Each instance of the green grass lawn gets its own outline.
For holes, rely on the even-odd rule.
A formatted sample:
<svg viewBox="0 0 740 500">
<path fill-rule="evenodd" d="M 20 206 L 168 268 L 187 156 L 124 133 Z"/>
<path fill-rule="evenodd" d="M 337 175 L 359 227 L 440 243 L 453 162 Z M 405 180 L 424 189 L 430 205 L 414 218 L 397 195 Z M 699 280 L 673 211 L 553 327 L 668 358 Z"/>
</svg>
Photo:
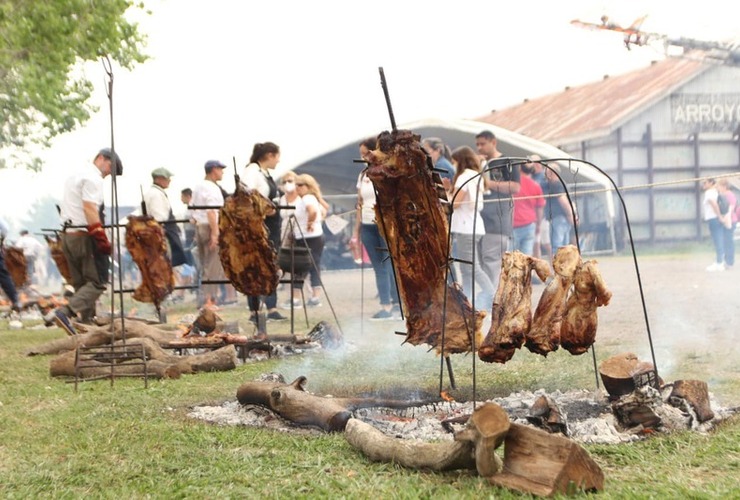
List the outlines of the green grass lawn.
<svg viewBox="0 0 740 500">
<path fill-rule="evenodd" d="M 76 393 L 72 384 L 48 377 L 50 357 L 25 357 L 23 350 L 62 335 L 61 330 L 7 330 L 7 322 L 0 320 L 0 498 L 389 498 L 517 498 L 521 496 L 495 487 L 470 472 L 432 473 L 370 462 L 338 435 L 307 436 L 245 427 L 216 426 L 186 417 L 189 407 L 234 400 L 237 386 L 265 372 L 281 372 L 289 379 L 306 374 L 310 390 L 319 394 L 357 395 L 403 388 L 437 393 L 439 362 L 434 354 L 410 346 L 388 350 L 372 330 L 341 354 L 324 352 L 241 365 L 234 371 L 184 376 L 177 380 L 150 380 L 146 390 L 142 379 L 84 382 Z M 656 436 L 644 442 L 610 446 L 586 446 L 606 475 L 604 498 L 740 498 L 740 419 L 734 417 L 707 436 L 691 432 Z M 504 366 L 477 371 L 478 398 L 505 395 L 515 391 L 544 387 L 549 390 L 594 386 L 593 367 L 587 359 L 553 353 L 547 358 L 520 355 Z M 470 397 L 471 357 L 455 357 L 454 365 L 459 387 L 457 398 Z M 240 317 L 242 310 L 224 314 Z"/>
</svg>

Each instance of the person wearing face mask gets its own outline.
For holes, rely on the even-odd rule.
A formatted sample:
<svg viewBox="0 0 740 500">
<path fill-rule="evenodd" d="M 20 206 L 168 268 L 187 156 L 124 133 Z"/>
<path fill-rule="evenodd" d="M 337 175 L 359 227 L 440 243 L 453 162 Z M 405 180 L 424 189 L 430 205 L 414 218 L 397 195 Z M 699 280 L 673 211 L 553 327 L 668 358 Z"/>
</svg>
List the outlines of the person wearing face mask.
<svg viewBox="0 0 740 500">
<path fill-rule="evenodd" d="M 281 178 L 281 185 L 280 189 L 283 194 L 280 196 L 278 204 L 281 212 L 281 242 L 285 242 L 288 237 L 288 223 L 289 219 L 295 212 L 295 206 L 299 198 L 296 188 L 296 180 L 297 174 L 292 171 L 287 171 Z"/>
<path fill-rule="evenodd" d="M 272 142 L 254 144 L 249 164 L 243 168 L 240 177 L 240 182 L 249 189 L 258 191 L 261 195 L 270 200 L 276 200 L 280 196 L 277 184 L 271 175 L 270 171 L 275 169 L 280 159 L 280 147 Z M 275 249 L 280 248 L 281 236 L 281 215 L 279 210 L 265 218 L 264 222 L 268 232 L 268 237 L 272 242 Z M 279 321 L 288 319 L 277 310 L 277 295 L 274 293 L 263 298 L 267 309 L 267 320 Z M 260 296 L 248 296 L 248 304 L 250 312 L 250 321 L 256 324 L 261 300 Z"/>
</svg>

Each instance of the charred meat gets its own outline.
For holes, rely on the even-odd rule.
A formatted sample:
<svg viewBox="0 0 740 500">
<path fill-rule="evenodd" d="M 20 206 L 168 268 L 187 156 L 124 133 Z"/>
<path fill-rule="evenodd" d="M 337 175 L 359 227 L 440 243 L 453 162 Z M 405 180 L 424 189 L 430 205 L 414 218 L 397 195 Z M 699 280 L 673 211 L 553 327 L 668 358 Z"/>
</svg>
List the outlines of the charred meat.
<svg viewBox="0 0 740 500">
<path fill-rule="evenodd" d="M 373 151 L 367 173 L 377 191 L 376 216 L 377 224 L 387 243 L 406 317 L 407 334 L 406 341 L 414 345 L 427 344 L 446 354 L 470 352 L 474 345 L 479 345 L 481 337 L 481 324 L 486 312 L 474 310 L 458 284 L 445 284 L 448 253 L 448 223 L 433 175 L 431 162 L 422 148 L 418 136 L 407 130 L 380 133 L 377 142 L 377 149 Z M 441 341 L 444 325 L 444 347 Z"/>
<path fill-rule="evenodd" d="M 573 282 L 573 290 L 566 303 L 566 312 L 562 322 L 561 335 L 561 346 L 572 354 L 576 355 L 585 353 L 595 341 L 596 333 L 598 324 L 597 307 L 608 305 L 612 295 L 608 289 L 596 266 L 597 262 L 590 259 L 577 268 Z"/>
<path fill-rule="evenodd" d="M 133 260 L 141 271 L 142 282 L 133 293 L 133 298 L 139 302 L 152 303 L 158 308 L 164 299 L 173 291 L 175 284 L 174 276 L 171 264 L 167 256 L 167 245 L 164 231 L 161 225 L 149 215 L 142 216 L 129 216 L 126 231 L 125 244 Z"/>
<path fill-rule="evenodd" d="M 269 295 L 275 292 L 279 281 L 279 269 L 277 263 L 277 251 L 269 238 L 264 222 L 265 217 L 275 212 L 275 205 L 255 190 L 247 190 L 237 181 L 237 188 L 234 194 L 226 200 L 220 212 L 219 223 L 219 254 L 226 276 L 238 291 L 250 296 Z"/>
</svg>

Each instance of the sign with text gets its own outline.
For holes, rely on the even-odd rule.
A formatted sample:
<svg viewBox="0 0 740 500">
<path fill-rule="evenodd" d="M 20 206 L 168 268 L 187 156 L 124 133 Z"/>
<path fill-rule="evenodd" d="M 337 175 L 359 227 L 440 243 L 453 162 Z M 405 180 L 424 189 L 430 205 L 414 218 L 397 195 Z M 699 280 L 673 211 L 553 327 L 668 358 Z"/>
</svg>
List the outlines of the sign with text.
<svg viewBox="0 0 740 500">
<path fill-rule="evenodd" d="M 671 98 L 671 117 L 674 128 L 678 131 L 691 132 L 734 132 L 740 124 L 740 94 L 673 94 Z"/>
</svg>

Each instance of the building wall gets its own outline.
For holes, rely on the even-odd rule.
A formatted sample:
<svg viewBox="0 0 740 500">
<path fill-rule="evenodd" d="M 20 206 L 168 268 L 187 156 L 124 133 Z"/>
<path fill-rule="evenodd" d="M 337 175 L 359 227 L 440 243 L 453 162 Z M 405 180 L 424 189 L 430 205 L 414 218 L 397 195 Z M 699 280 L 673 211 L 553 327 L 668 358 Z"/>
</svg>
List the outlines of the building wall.
<svg viewBox="0 0 740 500">
<path fill-rule="evenodd" d="M 558 146 L 570 154 L 596 164 L 612 176 L 622 192 L 635 242 L 649 243 L 706 238 L 707 231 L 701 219 L 701 193 L 698 178 L 740 172 L 740 68 L 717 65 L 645 109 L 607 136 L 586 142 Z M 624 236 L 624 216 L 618 215 L 617 238 Z"/>
</svg>

